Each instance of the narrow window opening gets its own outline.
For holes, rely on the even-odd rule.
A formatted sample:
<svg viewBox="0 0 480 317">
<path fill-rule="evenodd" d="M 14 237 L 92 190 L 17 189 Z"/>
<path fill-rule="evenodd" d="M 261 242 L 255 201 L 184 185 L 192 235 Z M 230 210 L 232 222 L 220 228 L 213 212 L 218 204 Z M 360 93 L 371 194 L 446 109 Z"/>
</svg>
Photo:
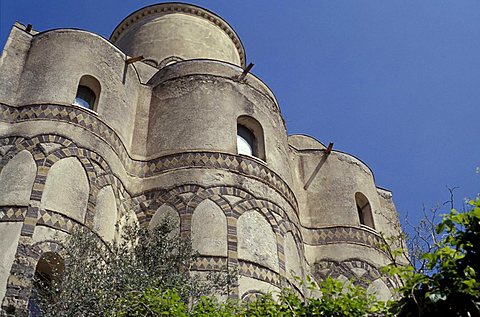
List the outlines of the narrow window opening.
<svg viewBox="0 0 480 317">
<path fill-rule="evenodd" d="M 63 277 L 63 273 L 65 268 L 63 259 L 58 254 L 51 252 L 47 252 L 42 255 L 37 264 L 34 276 L 32 293 L 28 304 L 29 316 L 35 317 L 38 316 L 42 316 L 40 307 L 41 305 L 41 301 L 49 301 L 54 302 L 56 295 L 60 292 L 61 282 Z"/>
<path fill-rule="evenodd" d="M 237 125 L 237 148 L 238 154 L 242 154 L 252 156 L 257 156 L 256 150 L 255 147 L 255 137 L 253 133 L 248 129 L 245 127 L 241 125 Z"/>
<path fill-rule="evenodd" d="M 364 195 L 360 193 L 356 193 L 355 196 L 357 211 L 359 219 L 360 224 L 363 225 L 367 226 L 373 229 L 375 229 L 372 212 L 371 207 L 371 206 L 368 200 Z"/>
<path fill-rule="evenodd" d="M 75 98 L 72 104 L 92 110 L 96 111 L 97 109 L 101 88 L 100 84 L 98 80 L 92 76 L 88 75 L 85 75 L 80 78 Z"/>
<path fill-rule="evenodd" d="M 86 86 L 79 85 L 74 103 L 74 104 L 85 108 L 92 109 L 94 108 L 96 97 L 95 93 L 91 89 Z"/>
<path fill-rule="evenodd" d="M 365 224 L 365 221 L 362 209 L 357 203 L 357 211 L 359 216 L 360 224 Z"/>
<path fill-rule="evenodd" d="M 265 161 L 265 153 L 264 138 L 263 129 L 259 122 L 253 118 L 248 116 L 240 116 L 237 120 L 237 153 L 244 155 L 253 156 Z"/>
</svg>

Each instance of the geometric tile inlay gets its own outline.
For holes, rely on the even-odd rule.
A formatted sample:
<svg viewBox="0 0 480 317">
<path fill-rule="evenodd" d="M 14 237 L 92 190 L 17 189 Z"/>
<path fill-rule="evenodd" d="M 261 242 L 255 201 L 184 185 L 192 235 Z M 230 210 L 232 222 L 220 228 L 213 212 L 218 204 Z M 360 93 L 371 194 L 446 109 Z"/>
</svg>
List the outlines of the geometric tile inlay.
<svg viewBox="0 0 480 317">
<path fill-rule="evenodd" d="M 23 221 L 25 217 L 27 211 L 27 207 L 7 206 L 3 206 L 1 207 L 0 208 L 0 222 L 6 222 Z"/>
<path fill-rule="evenodd" d="M 248 261 L 238 260 L 239 274 L 244 276 L 253 278 L 261 280 L 269 283 L 276 286 L 281 287 L 280 278 L 279 274 L 269 269 Z"/>
<path fill-rule="evenodd" d="M 238 260 L 238 270 L 239 274 L 244 276 L 253 278 L 264 281 L 271 284 L 276 286 L 281 287 L 280 282 L 280 278 L 279 274 L 269 269 L 248 261 Z M 199 256 L 196 260 L 192 265 L 191 269 L 197 271 L 212 271 L 225 270 L 227 267 L 227 258 L 223 257 L 207 256 Z"/>
<path fill-rule="evenodd" d="M 46 226 L 67 232 L 71 232 L 73 228 L 78 222 L 61 214 L 48 210 L 39 210 L 39 218 L 37 224 Z"/>
<path fill-rule="evenodd" d="M 192 265 L 191 269 L 194 270 L 198 271 L 202 271 L 209 270 L 207 271 L 221 270 L 225 270 L 227 267 L 227 258 L 225 257 L 207 256 L 200 256 L 196 258 L 196 260 Z"/>
<path fill-rule="evenodd" d="M 369 230 L 360 227 L 344 226 L 333 226 L 335 227 L 330 227 L 315 229 L 302 228 L 304 241 L 306 244 L 313 245 L 321 245 L 342 243 L 347 243 L 367 245 L 378 249 L 384 242 L 381 237 L 381 236 Z"/>
<path fill-rule="evenodd" d="M 11 123 L 42 119 L 72 123 L 83 127 L 99 135 L 110 144 L 123 163 L 128 174 L 139 177 L 148 177 L 180 168 L 191 167 L 223 169 L 257 179 L 272 187 L 278 192 L 290 203 L 294 210 L 298 210 L 298 205 L 294 194 L 287 184 L 274 172 L 264 164 L 256 160 L 231 154 L 214 152 L 186 152 L 164 156 L 147 161 L 138 161 L 130 158 L 122 141 L 112 128 L 87 111 L 80 108 L 61 105 L 46 104 L 17 107 L 12 107 L 0 103 L 0 121 Z"/>
</svg>

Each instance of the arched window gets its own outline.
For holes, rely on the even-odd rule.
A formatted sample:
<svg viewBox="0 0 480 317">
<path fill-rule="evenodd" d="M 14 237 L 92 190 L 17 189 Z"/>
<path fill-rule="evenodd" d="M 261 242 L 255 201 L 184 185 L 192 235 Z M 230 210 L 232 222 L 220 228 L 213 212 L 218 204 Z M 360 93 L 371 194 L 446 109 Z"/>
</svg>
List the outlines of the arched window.
<svg viewBox="0 0 480 317">
<path fill-rule="evenodd" d="M 75 99 L 73 104 L 79 106 L 93 110 L 96 110 L 100 93 L 100 84 L 97 79 L 89 75 L 85 75 L 80 78 Z"/>
<path fill-rule="evenodd" d="M 263 130 L 260 124 L 254 119 L 250 117 L 246 116 L 240 116 L 237 121 L 237 153 L 239 154 L 257 157 L 265 161 L 264 139 L 263 136 Z"/>
<path fill-rule="evenodd" d="M 366 196 L 361 193 L 357 192 L 355 195 L 356 205 L 359 218 L 360 224 L 367 226 L 373 229 L 375 228 L 373 218 L 371 207 L 371 206 Z"/>
<path fill-rule="evenodd" d="M 39 306 L 39 300 L 49 300 L 54 301 L 56 293 L 60 292 L 60 286 L 63 274 L 65 268 L 63 258 L 56 253 L 52 252 L 48 252 L 43 254 L 37 263 L 33 283 L 33 287 L 29 302 L 28 304 L 29 316 L 42 316 Z"/>
<path fill-rule="evenodd" d="M 93 109 L 95 103 L 96 97 L 95 93 L 91 89 L 86 86 L 80 85 L 78 88 L 74 104 L 85 108 L 92 109 Z"/>
<path fill-rule="evenodd" d="M 238 154 L 242 154 L 252 156 L 256 156 L 255 150 L 255 144 L 256 142 L 254 134 L 247 128 L 241 125 L 237 125 L 237 148 Z"/>
</svg>

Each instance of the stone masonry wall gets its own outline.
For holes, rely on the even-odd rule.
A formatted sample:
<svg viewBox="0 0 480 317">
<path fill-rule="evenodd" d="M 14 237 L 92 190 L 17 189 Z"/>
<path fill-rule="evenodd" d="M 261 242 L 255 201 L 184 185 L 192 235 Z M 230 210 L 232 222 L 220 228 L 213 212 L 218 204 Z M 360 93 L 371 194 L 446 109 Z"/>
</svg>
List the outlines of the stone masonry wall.
<svg viewBox="0 0 480 317">
<path fill-rule="evenodd" d="M 62 255 L 61 241 L 77 226 L 89 227 L 107 242 L 115 238 L 115 223 L 129 213 L 134 213 L 139 223 L 145 226 L 156 224 L 164 217 L 175 219 L 183 236 L 189 237 L 200 256 L 192 269 L 201 272 L 230 268 L 238 268 L 239 283 L 230 296 L 249 300 L 260 293 L 278 290 L 287 285 L 303 296 L 305 291 L 298 281 L 308 274 L 320 280 L 328 276 L 361 284 L 381 298 L 388 298 L 395 281 L 380 275 L 379 267 L 388 263 L 388 258 L 380 246 L 383 242 L 380 233 L 396 234 L 398 221 L 390 192 L 376 187 L 372 171 L 359 159 L 336 150 L 328 152 L 323 144 L 308 136 L 287 136 L 285 124 L 273 93 L 259 78 L 244 72 L 245 54 L 238 36 L 222 19 L 200 8 L 182 4 L 162 4 L 142 9 L 120 23 L 109 41 L 91 32 L 67 29 L 37 33 L 17 23 L 13 28 L 0 61 L 0 316 L 20 316 L 26 312 L 36 265 L 42 254 L 52 252 Z M 85 75 L 95 78 L 101 86 L 95 110 L 72 105 L 80 79 Z M 259 157 L 237 154 L 237 124 L 254 124 L 256 141 L 262 153 Z M 358 193 L 371 214 L 371 224 L 360 223 Z M 149 57 L 144 61 L 129 63 L 126 53 Z M 159 29 L 158 35 L 176 40 L 166 41 L 151 35 L 153 29 Z M 182 49 L 184 54 L 170 55 Z M 226 50 L 211 49 L 216 45 Z"/>
</svg>

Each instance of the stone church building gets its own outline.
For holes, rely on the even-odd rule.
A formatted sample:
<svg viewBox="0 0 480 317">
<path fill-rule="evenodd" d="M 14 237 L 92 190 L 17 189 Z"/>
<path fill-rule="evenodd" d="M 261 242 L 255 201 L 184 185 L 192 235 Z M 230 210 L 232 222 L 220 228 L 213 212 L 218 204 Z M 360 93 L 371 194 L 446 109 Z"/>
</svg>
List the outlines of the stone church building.
<svg viewBox="0 0 480 317">
<path fill-rule="evenodd" d="M 389 262 L 381 246 L 381 233 L 395 234 L 396 211 L 389 191 L 376 186 L 371 169 L 358 158 L 325 145 L 310 136 L 288 134 L 275 96 L 265 83 L 250 72 L 242 43 L 228 23 L 210 11 L 189 4 L 163 3 L 143 8 L 126 17 L 113 31 L 109 39 L 88 31 L 68 28 L 42 31 L 17 23 L 13 26 L 0 60 L 0 300 L 3 313 L 13 314 L 26 309 L 35 272 L 45 269 L 45 258 L 59 251 L 56 237 L 66 236 L 76 226 L 86 226 L 108 241 L 115 237 L 115 223 L 131 213 L 143 226 L 155 223 L 167 215 L 178 220 L 183 234 L 191 237 L 192 245 L 201 255 L 192 270 L 207 271 L 226 266 L 238 268 L 238 286 L 231 296 L 243 299 L 288 285 L 302 294 L 304 290 L 293 277 L 309 275 L 319 278 L 330 276 L 341 279 L 352 278 L 361 281 L 381 298 L 388 298 L 394 282 L 380 274 L 379 268 Z"/>
</svg>

